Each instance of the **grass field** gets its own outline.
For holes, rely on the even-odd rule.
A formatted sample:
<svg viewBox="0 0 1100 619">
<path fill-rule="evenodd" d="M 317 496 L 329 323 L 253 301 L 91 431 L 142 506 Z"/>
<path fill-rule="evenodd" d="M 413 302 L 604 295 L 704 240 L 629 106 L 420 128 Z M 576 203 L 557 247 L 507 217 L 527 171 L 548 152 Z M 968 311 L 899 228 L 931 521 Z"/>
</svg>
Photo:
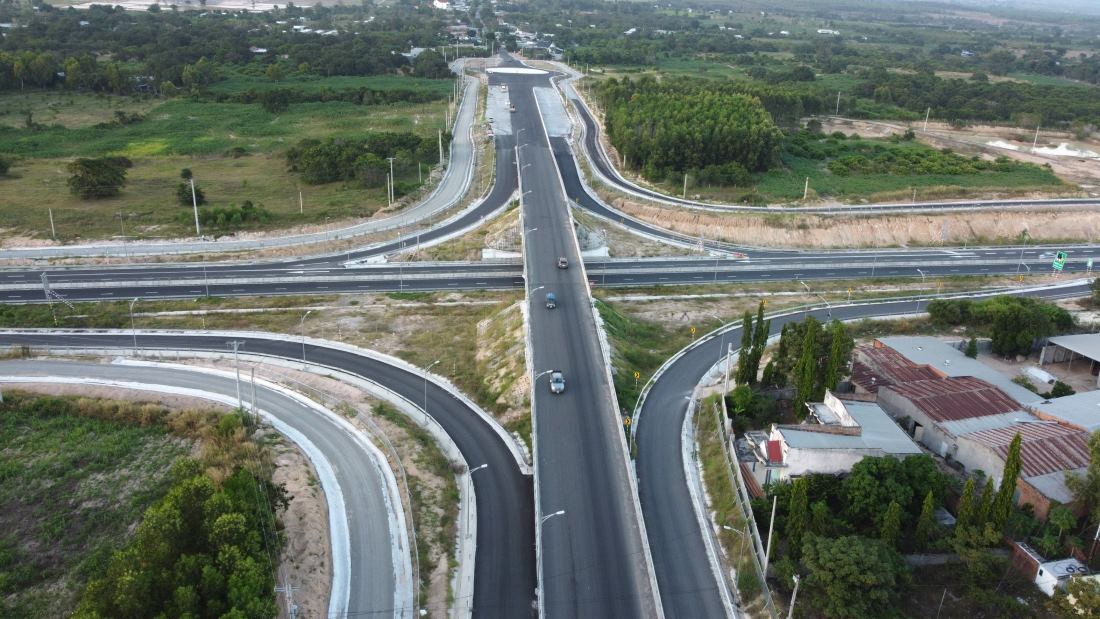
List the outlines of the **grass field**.
<svg viewBox="0 0 1100 619">
<path fill-rule="evenodd" d="M 8 178 L 0 179 L 0 227 L 6 234 L 49 238 L 48 208 L 53 210 L 59 241 L 76 241 L 124 235 L 138 237 L 187 235 L 191 227 L 179 219 L 182 208 L 175 198 L 180 169 L 190 167 L 211 208 L 250 201 L 264 207 L 273 215 L 270 222 L 252 227 L 282 228 L 299 223 L 318 223 L 345 218 L 369 216 L 386 204 L 385 188 L 366 189 L 353 182 L 300 186 L 295 176 L 287 173 L 283 151 L 303 138 L 352 137 L 370 131 L 407 131 L 433 137 L 443 123 L 444 105 L 438 103 L 372 106 L 361 106 L 339 102 L 294 104 L 283 114 L 268 114 L 258 105 L 197 102 L 183 98 L 141 108 L 120 108 L 147 114 L 144 121 L 126 125 L 96 125 L 111 119 L 121 100 L 74 94 L 57 97 L 56 125 L 33 130 L 12 127 L 10 123 L 0 125 L 0 153 L 16 157 Z M 128 173 L 128 184 L 117 197 L 83 201 L 68 193 L 66 165 L 72 158 L 122 154 L 135 163 Z M 53 95 L 18 95 L 0 98 L 0 119 L 19 120 L 19 107 Z M 305 212 L 299 215 L 298 190 L 304 192 Z M 247 155 L 235 157 L 228 152 L 240 147 Z M 410 178 L 398 180 L 417 181 L 415 170 Z M 425 162 L 425 176 L 431 162 Z"/>
<path fill-rule="evenodd" d="M 111 552 L 125 543 L 129 529 L 166 488 L 169 464 L 188 450 L 186 444 L 158 427 L 146 427 L 89 418 L 50 405 L 33 408 L 34 398 L 8 392 L 5 405 L 0 405 L 0 516 L 0 611 L 6 617 L 54 617 L 70 615 L 85 582 L 105 566 Z"/>
<path fill-rule="evenodd" d="M 211 93 L 226 93 L 241 92 L 251 89 L 262 91 L 278 88 L 291 88 L 313 93 L 325 89 L 339 90 L 365 88 L 376 90 L 410 90 L 433 93 L 443 98 L 452 93 L 453 81 L 446 79 L 432 79 L 386 75 L 361 77 L 357 76 L 303 76 L 291 75 L 279 82 L 274 82 L 266 77 L 254 76 L 236 72 L 228 75 L 222 80 L 212 85 L 209 89 Z"/>
<path fill-rule="evenodd" d="M 24 129 L 26 119 L 25 110 L 31 110 L 33 122 L 45 125 L 59 125 L 69 128 L 79 128 L 114 121 L 115 111 L 145 114 L 163 102 L 152 99 L 144 99 L 111 95 L 98 95 L 76 94 L 70 92 L 30 90 L 22 93 L 10 93 L 0 96 L 0 126 Z"/>
<path fill-rule="evenodd" d="M 963 174 L 920 174 L 854 173 L 844 176 L 831 173 L 827 165 L 837 157 L 821 159 L 793 156 L 788 153 L 783 155 L 783 165 L 753 177 L 754 187 L 694 187 L 689 183 L 688 192 L 710 198 L 739 200 L 749 196 L 754 202 L 773 203 L 792 202 L 802 199 L 806 177 L 810 183 L 811 196 L 844 200 L 871 199 L 911 189 L 944 197 L 954 192 L 960 195 L 968 192 L 1057 189 L 1065 184 L 1049 169 L 1032 165 L 1018 164 L 1005 171 L 989 170 Z M 894 143 L 884 140 L 860 139 L 841 141 L 847 152 L 856 153 L 859 148 L 883 147 L 896 157 L 910 153 L 926 155 L 933 159 L 937 156 L 933 148 L 910 142 Z M 669 185 L 663 189 L 678 194 L 682 187 Z"/>
</svg>

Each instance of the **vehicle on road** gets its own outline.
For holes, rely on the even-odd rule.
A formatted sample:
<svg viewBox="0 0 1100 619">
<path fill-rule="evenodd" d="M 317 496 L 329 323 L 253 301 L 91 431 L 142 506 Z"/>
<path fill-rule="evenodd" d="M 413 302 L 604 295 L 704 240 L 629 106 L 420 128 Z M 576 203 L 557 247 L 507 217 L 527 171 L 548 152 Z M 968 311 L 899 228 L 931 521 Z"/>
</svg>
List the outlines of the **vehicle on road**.
<svg viewBox="0 0 1100 619">
<path fill-rule="evenodd" d="M 554 309 L 556 306 L 556 298 L 554 293 L 551 292 L 546 294 L 545 305 L 547 309 Z"/>
<path fill-rule="evenodd" d="M 554 394 L 559 394 L 565 391 L 565 383 L 562 371 L 555 370 L 551 373 L 550 382 L 550 391 Z"/>
<path fill-rule="evenodd" d="M 503 84 L 501 84 L 500 89 L 502 91 L 507 91 L 507 86 Z"/>
<path fill-rule="evenodd" d="M 567 258 L 563 257 L 559 257 L 557 261 L 557 267 L 560 269 L 567 269 L 569 265 Z"/>
<path fill-rule="evenodd" d="M 516 107 L 515 104 L 511 104 L 510 107 L 510 112 L 514 112 L 513 113 L 516 111 Z"/>
</svg>

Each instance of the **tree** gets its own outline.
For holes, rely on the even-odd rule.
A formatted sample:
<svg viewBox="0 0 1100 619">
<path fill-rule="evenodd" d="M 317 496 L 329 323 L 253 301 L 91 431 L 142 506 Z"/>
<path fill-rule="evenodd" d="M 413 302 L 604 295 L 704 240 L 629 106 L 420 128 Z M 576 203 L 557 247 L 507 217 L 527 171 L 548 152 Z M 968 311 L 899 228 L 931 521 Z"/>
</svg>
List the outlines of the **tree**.
<svg viewBox="0 0 1100 619">
<path fill-rule="evenodd" d="M 815 373 L 817 366 L 815 352 L 817 333 L 819 329 L 819 324 L 812 316 L 805 319 L 806 329 L 802 344 L 802 354 L 795 370 L 796 381 L 795 386 L 795 395 L 792 404 L 795 415 L 800 419 L 804 419 L 807 414 L 805 405 L 815 399 Z"/>
<path fill-rule="evenodd" d="M 974 521 L 974 525 L 981 527 L 988 523 L 991 516 L 995 492 L 992 477 L 988 477 L 982 493 L 978 509 L 976 511 Z"/>
<path fill-rule="evenodd" d="M 1075 472 L 1067 473 L 1065 479 L 1066 486 L 1073 492 L 1074 497 L 1085 509 L 1089 510 L 1089 517 L 1091 522 L 1100 522 L 1100 431 L 1092 433 L 1089 439 L 1090 463 L 1083 475 Z"/>
<path fill-rule="evenodd" d="M 936 522 L 934 514 L 935 508 L 935 498 L 933 492 L 929 491 L 925 496 L 920 514 L 918 518 L 915 533 L 915 546 L 918 551 L 922 551 L 926 549 L 936 533 Z M 970 481 L 972 490 L 974 485 Z"/>
<path fill-rule="evenodd" d="M 91 199 L 115 196 L 126 183 L 126 166 L 115 158 L 81 158 L 69 164 L 67 168 L 71 175 L 67 182 L 71 193 L 83 199 Z"/>
<path fill-rule="evenodd" d="M 803 538 L 807 530 L 809 517 L 808 494 L 807 496 L 808 484 L 806 478 L 798 478 L 793 482 L 791 492 L 786 523 L 786 532 L 791 555 L 796 559 L 801 548 Z"/>
<path fill-rule="evenodd" d="M 978 357 L 978 350 L 977 341 L 976 337 L 971 337 L 968 342 L 965 353 L 966 356 L 973 359 Z"/>
<path fill-rule="evenodd" d="M 186 181 L 193 179 L 193 174 L 190 168 L 183 168 L 180 172 L 180 178 Z"/>
<path fill-rule="evenodd" d="M 1001 482 L 991 508 L 990 515 L 990 520 L 996 529 L 1001 530 L 1007 522 L 1011 510 L 1016 489 L 1017 478 L 1021 467 L 1021 449 L 1022 437 L 1017 433 L 1010 444 L 1005 461 Z"/>
<path fill-rule="evenodd" d="M 765 304 L 762 299 L 758 304 L 757 316 L 754 325 L 754 330 L 752 339 L 751 360 L 751 364 L 747 372 L 750 384 L 756 384 L 761 361 L 765 350 L 770 333 L 770 320 L 765 320 L 764 315 Z"/>
<path fill-rule="evenodd" d="M 1072 387 L 1061 381 L 1056 381 L 1050 392 L 1050 397 L 1057 398 L 1072 395 L 1076 393 Z"/>
<path fill-rule="evenodd" d="M 899 538 L 901 530 L 901 507 L 897 502 L 892 500 L 889 504 L 883 517 L 882 523 L 879 534 L 880 539 L 892 548 L 896 548 Z"/>
<path fill-rule="evenodd" d="M 739 384 L 743 384 L 747 385 L 755 382 L 755 375 L 751 380 L 748 373 L 755 370 L 751 369 L 752 360 L 751 358 L 753 350 L 753 320 L 752 315 L 749 311 L 745 311 L 742 322 L 741 333 L 741 341 L 737 364 L 735 381 Z"/>
<path fill-rule="evenodd" d="M 845 339 L 844 325 L 839 321 L 833 320 L 831 327 L 831 334 L 830 351 L 823 383 L 825 389 L 835 390 L 843 373 L 847 371 L 847 352 L 844 347 Z"/>
<path fill-rule="evenodd" d="M 7 175 L 13 163 L 12 159 L 8 157 L 0 156 L 0 177 Z"/>
<path fill-rule="evenodd" d="M 899 591 L 909 580 L 908 568 L 898 553 L 881 541 L 857 536 L 833 538 L 818 537 L 810 533 L 803 544 L 802 562 L 808 572 L 804 585 L 809 607 L 817 609 L 827 618 L 876 619 L 880 617 L 891 616 L 896 604 Z"/>
<path fill-rule="evenodd" d="M 194 185 L 194 201 L 192 197 L 192 186 L 191 182 L 183 182 L 178 185 L 176 193 L 179 203 L 184 206 L 202 205 L 206 203 L 206 199 L 204 193 L 198 185 Z"/>
<path fill-rule="evenodd" d="M 1070 509 L 1063 505 L 1057 505 L 1050 509 L 1048 516 L 1048 524 L 1058 529 L 1058 540 L 1060 542 L 1067 531 L 1071 531 L 1077 526 L 1078 520 L 1076 515 Z"/>
<path fill-rule="evenodd" d="M 975 499 L 974 495 L 975 489 L 974 478 L 968 478 L 964 486 L 963 491 L 956 508 L 956 522 L 955 527 L 957 531 L 972 525 L 975 521 L 976 511 Z"/>
<path fill-rule="evenodd" d="M 281 82 L 284 78 L 284 73 L 282 67 L 279 63 L 273 63 L 267 67 L 265 73 L 268 79 L 274 82 Z"/>
<path fill-rule="evenodd" d="M 1064 591 L 1058 589 L 1055 593 L 1053 604 L 1055 608 L 1061 616 L 1069 618 L 1088 619 L 1100 619 L 1100 583 L 1090 577 L 1074 577 L 1069 580 Z"/>
</svg>

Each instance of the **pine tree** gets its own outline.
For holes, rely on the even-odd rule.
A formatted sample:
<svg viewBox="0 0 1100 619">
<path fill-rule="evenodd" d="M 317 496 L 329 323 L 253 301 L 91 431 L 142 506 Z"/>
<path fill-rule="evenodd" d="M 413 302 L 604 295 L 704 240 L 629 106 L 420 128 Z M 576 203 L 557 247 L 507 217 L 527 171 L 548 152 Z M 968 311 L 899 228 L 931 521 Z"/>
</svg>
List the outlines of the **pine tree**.
<svg viewBox="0 0 1100 619">
<path fill-rule="evenodd" d="M 934 493 L 930 490 L 926 495 L 923 502 L 921 512 L 917 522 L 915 534 L 917 550 L 924 550 L 934 535 L 936 523 L 934 517 L 935 504 L 934 499 Z M 972 482 L 967 482 L 970 483 L 972 489 Z"/>
<path fill-rule="evenodd" d="M 896 549 L 901 530 L 901 507 L 897 502 L 892 500 L 888 506 L 883 518 L 883 522 L 880 531 L 880 538 L 887 544 Z"/>
<path fill-rule="evenodd" d="M 956 513 L 956 530 L 960 530 L 974 524 L 976 513 L 976 509 L 975 500 L 974 496 L 975 486 L 973 478 L 968 478 L 965 485 L 957 506 Z"/>
<path fill-rule="evenodd" d="M 788 544 L 791 554 L 796 557 L 802 545 L 802 541 L 807 528 L 809 518 L 808 494 L 808 481 L 804 478 L 800 478 L 793 481 L 786 525 Z"/>
<path fill-rule="evenodd" d="M 753 324 L 751 312 L 747 311 L 744 313 L 741 330 L 741 343 L 738 355 L 737 366 L 735 380 L 737 384 L 750 384 L 755 381 L 755 368 L 753 367 L 751 358 L 753 346 Z M 750 371 L 752 375 L 751 380 L 749 377 Z"/>
<path fill-rule="evenodd" d="M 973 524 L 981 529 L 989 520 L 991 513 L 994 494 L 994 488 L 992 479 L 990 476 L 986 481 L 976 513 Z"/>
<path fill-rule="evenodd" d="M 759 302 L 752 340 L 751 372 L 749 378 L 749 383 L 754 385 L 757 381 L 757 375 L 770 332 L 770 320 L 764 320 L 764 301 Z"/>
<path fill-rule="evenodd" d="M 804 419 L 807 414 L 805 406 L 807 402 L 812 401 L 814 390 L 816 385 L 815 372 L 817 368 L 816 349 L 816 338 L 819 324 L 810 316 L 805 323 L 805 333 L 802 344 L 802 353 L 800 359 L 795 367 L 795 394 L 792 404 L 794 412 L 798 419 Z"/>
<path fill-rule="evenodd" d="M 1021 457 L 1020 453 L 1022 440 L 1021 436 L 1017 432 L 1010 445 L 1006 458 L 1001 482 L 991 508 L 990 519 L 996 529 L 1001 531 L 1007 521 L 1011 510 L 1016 489 L 1017 478 L 1021 467 Z"/>
<path fill-rule="evenodd" d="M 831 336 L 830 355 L 828 359 L 824 380 L 824 389 L 835 390 L 840 380 L 842 371 L 847 365 L 845 357 L 844 344 L 845 335 L 843 324 L 839 321 L 834 320 L 831 326 Z"/>
</svg>

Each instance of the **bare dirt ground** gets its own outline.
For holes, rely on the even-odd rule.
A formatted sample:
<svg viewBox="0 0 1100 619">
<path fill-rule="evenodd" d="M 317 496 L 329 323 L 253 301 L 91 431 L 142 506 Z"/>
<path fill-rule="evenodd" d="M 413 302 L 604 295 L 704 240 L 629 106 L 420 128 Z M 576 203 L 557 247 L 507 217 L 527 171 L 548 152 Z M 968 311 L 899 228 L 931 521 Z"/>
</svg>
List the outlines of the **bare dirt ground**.
<svg viewBox="0 0 1100 619">
<path fill-rule="evenodd" d="M 280 573 L 297 586 L 294 599 L 302 617 L 321 617 L 327 613 L 331 567 L 327 510 L 323 493 L 317 484 L 315 471 L 309 461 L 300 450 L 287 440 L 280 438 L 272 447 L 276 467 L 272 473 L 273 483 L 285 485 L 290 502 L 287 508 L 277 514 L 285 528 L 287 543 L 280 557 Z M 51 395 L 85 397 L 150 402 L 172 410 L 195 409 L 230 411 L 229 407 L 222 406 L 203 399 L 102 386 L 70 384 L 8 383 L 4 387 Z M 284 606 L 280 601 L 280 617 L 285 617 Z"/>
<path fill-rule="evenodd" d="M 1026 239 L 1035 242 L 1091 241 L 1100 236 L 1100 209 L 1084 208 L 1071 212 L 1051 210 L 898 215 L 848 216 L 721 214 L 650 205 L 620 197 L 611 201 L 613 206 L 642 220 L 686 234 L 752 246 L 826 248 L 891 247 L 1008 243 Z"/>
<path fill-rule="evenodd" d="M 1035 139 L 1034 129 L 988 125 L 975 125 L 957 129 L 943 122 L 929 122 L 927 131 L 923 130 L 923 122 L 908 123 L 900 121 L 894 122 L 822 119 L 825 132 L 840 131 L 847 133 L 857 133 L 861 136 L 883 138 L 902 133 L 911 126 L 916 133 L 918 140 L 936 148 L 949 148 L 956 151 L 994 156 L 1006 156 L 1016 160 L 1040 165 L 1049 164 L 1056 175 L 1091 192 L 1100 191 L 1100 161 L 1094 158 L 1044 155 L 1029 152 Z M 1095 134 L 1081 140 L 1068 131 L 1040 130 L 1037 148 L 1055 148 L 1064 142 L 1077 150 L 1100 152 L 1100 139 Z M 991 142 L 1014 146 L 1017 150 L 1005 147 L 990 146 Z"/>
</svg>

